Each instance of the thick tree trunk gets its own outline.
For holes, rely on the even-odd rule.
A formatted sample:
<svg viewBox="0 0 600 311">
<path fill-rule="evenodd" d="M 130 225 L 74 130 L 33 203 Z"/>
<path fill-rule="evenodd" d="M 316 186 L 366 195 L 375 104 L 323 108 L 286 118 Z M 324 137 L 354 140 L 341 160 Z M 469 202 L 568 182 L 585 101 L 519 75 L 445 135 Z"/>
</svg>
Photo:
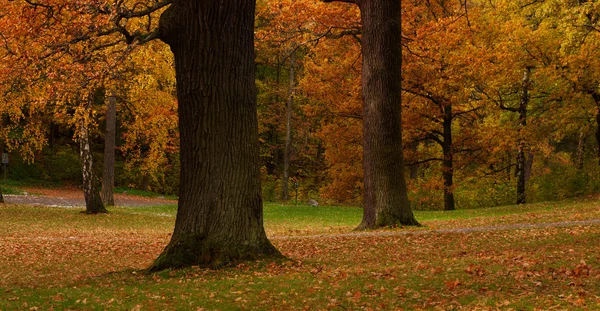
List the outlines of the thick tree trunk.
<svg viewBox="0 0 600 311">
<path fill-rule="evenodd" d="M 442 172 L 444 184 L 444 210 L 455 210 L 454 188 L 453 183 L 453 148 L 452 125 L 452 105 L 449 104 L 443 107 L 444 114 L 443 121 L 443 136 L 444 140 L 442 145 L 443 155 Z"/>
<path fill-rule="evenodd" d="M 90 214 L 106 213 L 107 211 L 102 202 L 98 188 L 96 186 L 96 177 L 93 170 L 93 165 L 92 152 L 90 147 L 88 121 L 83 117 L 80 126 L 80 135 L 79 139 L 80 143 L 80 153 L 82 165 L 82 175 L 84 195 L 86 206 L 85 213 Z M 89 99 L 85 109 L 87 114 L 91 110 L 91 103 L 92 99 Z"/>
<path fill-rule="evenodd" d="M 284 155 L 284 163 L 283 172 L 282 187 L 281 200 L 285 201 L 289 201 L 289 172 L 291 152 L 291 148 L 292 138 L 291 136 L 292 116 L 294 100 L 295 74 L 295 55 L 296 53 L 294 49 L 290 56 L 290 67 L 288 81 L 288 96 L 286 106 L 286 137 Z"/>
<path fill-rule="evenodd" d="M 401 13 L 400 0 L 363 0 L 358 2 L 360 8 L 363 29 L 362 40 L 363 69 L 362 74 L 363 96 L 363 126 L 364 140 L 363 144 L 364 170 L 364 212 L 362 222 L 356 229 L 371 229 L 385 226 L 404 225 L 419 225 L 413 215 L 407 194 L 402 146 L 401 111 L 401 72 L 400 17 Z"/>
<path fill-rule="evenodd" d="M 174 2 L 162 15 L 160 21 L 160 37 L 171 47 L 175 60 L 179 113 L 181 171 L 179 204 L 174 231 L 170 242 L 149 269 L 151 271 L 195 265 L 217 268 L 223 265 L 241 260 L 255 259 L 262 256 L 281 256 L 267 239 L 263 226 L 259 152 L 253 44 L 255 0 L 180 0 Z"/>
<path fill-rule="evenodd" d="M 518 112 L 519 114 L 519 142 L 517 154 L 517 204 L 522 204 L 526 203 L 526 143 L 522 132 L 525 128 L 527 124 L 527 111 L 529 100 L 530 76 L 531 68 L 527 67 L 524 72 L 522 83 L 522 89 Z"/>
<path fill-rule="evenodd" d="M 102 190 L 101 197 L 105 205 L 110 206 L 114 206 L 114 193 L 115 161 L 116 135 L 116 95 L 114 89 L 111 89 L 107 107 L 106 118 L 105 144 L 104 155 L 104 162 L 102 180 Z"/>
</svg>

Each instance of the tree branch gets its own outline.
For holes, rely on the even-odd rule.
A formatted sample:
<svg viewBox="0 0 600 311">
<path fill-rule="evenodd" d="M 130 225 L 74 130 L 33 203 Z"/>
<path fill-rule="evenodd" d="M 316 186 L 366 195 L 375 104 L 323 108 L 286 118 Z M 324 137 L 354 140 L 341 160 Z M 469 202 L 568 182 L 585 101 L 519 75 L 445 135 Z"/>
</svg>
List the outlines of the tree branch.
<svg viewBox="0 0 600 311">
<path fill-rule="evenodd" d="M 358 4 L 356 0 L 322 0 L 320 1 L 326 3 L 337 2 L 341 2 L 354 4 Z"/>
</svg>

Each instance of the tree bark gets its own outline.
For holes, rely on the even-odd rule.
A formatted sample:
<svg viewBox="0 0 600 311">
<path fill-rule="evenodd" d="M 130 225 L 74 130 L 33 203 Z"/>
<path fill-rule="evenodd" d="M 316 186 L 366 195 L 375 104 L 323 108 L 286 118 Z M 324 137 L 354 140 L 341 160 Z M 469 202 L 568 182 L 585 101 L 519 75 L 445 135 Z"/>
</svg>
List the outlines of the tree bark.
<svg viewBox="0 0 600 311">
<path fill-rule="evenodd" d="M 144 172 L 142 174 L 142 191 L 147 192 L 145 191 L 149 191 L 150 176 L 148 173 Z"/>
<path fill-rule="evenodd" d="M 409 177 L 411 180 L 415 180 L 418 179 L 419 165 L 420 164 L 413 164 L 409 166 L 410 173 L 409 171 Z M 418 141 L 412 141 L 410 145 L 411 151 L 415 153 L 417 152 L 419 143 Z"/>
<path fill-rule="evenodd" d="M 527 111 L 529 100 L 530 76 L 531 68 L 527 67 L 524 72 L 522 82 L 522 88 L 518 111 L 519 115 L 519 142 L 517 154 L 517 204 L 522 204 L 526 203 L 526 168 L 527 164 L 526 153 L 526 143 L 522 132 L 525 128 L 527 124 Z"/>
<path fill-rule="evenodd" d="M 107 107 L 106 118 L 106 122 L 104 158 L 104 162 L 102 180 L 102 189 L 101 198 L 105 205 L 110 206 L 114 206 L 114 188 L 115 166 L 116 131 L 116 95 L 114 89 L 111 89 Z"/>
<path fill-rule="evenodd" d="M 218 268 L 225 264 L 267 256 L 282 256 L 267 239 L 263 226 L 257 115 L 253 43 L 255 0 L 182 0 L 174 2 L 162 15 L 160 21 L 160 38 L 171 46 L 175 61 L 179 114 L 181 171 L 179 204 L 174 231 L 170 242 L 148 270 L 152 271 L 196 265 L 204 267 Z"/>
<path fill-rule="evenodd" d="M 363 57 L 362 74 L 363 96 L 363 126 L 364 140 L 363 144 L 364 170 L 364 211 L 362 221 L 357 230 L 399 225 L 419 225 L 413 215 L 407 193 L 402 146 L 401 111 L 401 35 L 401 6 L 399 0 L 363 0 L 355 2 L 360 6 L 362 25 L 362 53 Z"/>
<path fill-rule="evenodd" d="M 453 183 L 453 148 L 452 125 L 453 117 L 451 104 L 448 104 L 443 107 L 444 114 L 443 121 L 443 141 L 442 148 L 443 152 L 442 171 L 444 186 L 444 210 L 455 210 L 454 188 Z"/>
<path fill-rule="evenodd" d="M 594 101 L 596 105 L 596 114 L 595 116 L 596 124 L 597 130 L 596 128 L 595 136 L 598 147 L 597 155 L 599 166 L 600 164 L 600 94 L 594 92 L 592 95 Z"/>
<path fill-rule="evenodd" d="M 82 175 L 84 195 L 86 206 L 85 213 L 89 214 L 108 213 L 102 202 L 98 188 L 96 186 L 96 177 L 93 170 L 93 161 L 89 138 L 89 122 L 88 118 L 92 107 L 92 99 L 90 98 L 86 102 L 85 112 L 89 115 L 82 118 L 80 126 L 80 132 L 79 136 L 80 146 L 80 153 L 82 165 Z"/>
<path fill-rule="evenodd" d="M 284 165 L 283 172 L 282 187 L 281 200 L 285 201 L 289 201 L 289 171 L 291 152 L 291 147 L 292 139 L 291 134 L 293 106 L 294 102 L 295 73 L 295 55 L 296 53 L 294 49 L 290 56 L 290 67 L 288 79 L 288 96 L 286 106 L 286 137 L 284 155 Z"/>
<path fill-rule="evenodd" d="M 582 170 L 584 165 L 585 147 L 585 142 L 587 135 L 587 130 L 584 126 L 580 131 L 578 142 L 577 151 L 576 157 L 577 157 L 576 163 L 576 167 L 578 170 Z"/>
</svg>

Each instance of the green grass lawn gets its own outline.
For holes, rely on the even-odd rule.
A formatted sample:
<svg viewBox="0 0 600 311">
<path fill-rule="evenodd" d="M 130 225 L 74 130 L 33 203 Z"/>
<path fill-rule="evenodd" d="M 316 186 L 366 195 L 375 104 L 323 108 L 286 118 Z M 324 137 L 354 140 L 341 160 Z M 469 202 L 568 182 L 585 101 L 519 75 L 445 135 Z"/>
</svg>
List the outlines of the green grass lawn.
<svg viewBox="0 0 600 311">
<path fill-rule="evenodd" d="M 268 203 L 265 207 L 265 228 L 274 245 L 286 256 L 288 260 L 250 262 L 216 271 L 193 268 L 147 275 L 143 271 L 168 242 L 174 223 L 176 206 L 112 208 L 110 214 L 93 216 L 79 214 L 80 210 L 12 205 L 0 206 L 0 310 L 339 310 L 600 310 L 600 226 L 581 226 L 460 233 L 436 233 L 431 230 L 527 223 L 554 222 L 600 218 L 600 201 L 571 201 L 448 212 L 416 212 L 416 217 L 425 226 L 418 228 L 383 229 L 410 233 L 396 236 L 338 236 L 334 234 L 349 232 L 360 222 L 363 210 L 353 207 L 328 207 L 290 206 Z M 423 234 L 409 234 L 421 230 L 430 230 Z"/>
</svg>

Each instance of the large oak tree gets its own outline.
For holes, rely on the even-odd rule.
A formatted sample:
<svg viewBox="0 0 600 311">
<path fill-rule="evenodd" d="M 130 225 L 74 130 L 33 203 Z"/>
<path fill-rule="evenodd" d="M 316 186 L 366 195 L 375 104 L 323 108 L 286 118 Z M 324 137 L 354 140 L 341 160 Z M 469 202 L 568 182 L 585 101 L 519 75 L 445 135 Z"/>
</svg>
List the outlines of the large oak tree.
<svg viewBox="0 0 600 311">
<path fill-rule="evenodd" d="M 364 209 L 363 220 L 357 229 L 369 229 L 386 226 L 400 225 L 418 225 L 410 207 L 404 173 L 404 162 L 402 150 L 401 109 L 401 5 L 399 0 L 323 0 L 324 3 L 338 1 L 358 4 L 361 12 L 362 30 L 362 52 L 363 56 L 362 75 L 363 97 L 363 140 L 364 192 Z"/>
<path fill-rule="evenodd" d="M 213 267 L 239 260 L 251 259 L 263 255 L 280 255 L 267 239 L 263 226 L 258 140 L 253 41 L 255 1 L 249 0 L 212 0 L 206 1 L 183 0 L 175 1 L 160 17 L 159 37 L 170 46 L 175 59 L 181 142 L 181 158 L 180 197 L 175 227 L 171 241 L 149 270 L 155 270 L 194 265 Z"/>
</svg>

